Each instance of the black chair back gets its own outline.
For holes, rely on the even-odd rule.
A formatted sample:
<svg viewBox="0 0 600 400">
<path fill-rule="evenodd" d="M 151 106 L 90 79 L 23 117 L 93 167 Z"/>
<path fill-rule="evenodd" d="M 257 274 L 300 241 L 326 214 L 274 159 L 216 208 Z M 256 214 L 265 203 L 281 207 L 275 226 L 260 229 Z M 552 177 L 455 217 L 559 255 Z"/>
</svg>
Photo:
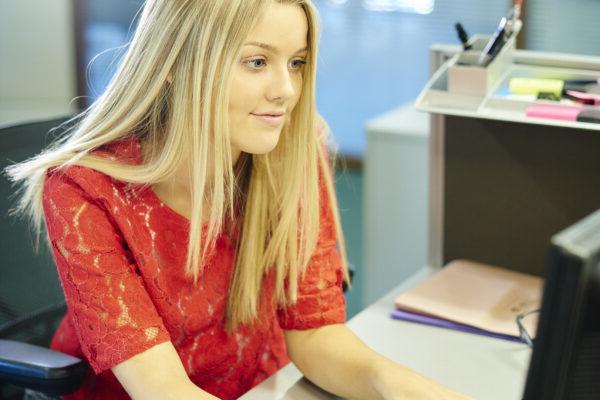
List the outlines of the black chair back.
<svg viewBox="0 0 600 400">
<path fill-rule="evenodd" d="M 22 161 L 38 153 L 52 141 L 56 134 L 49 134 L 50 130 L 68 119 L 68 117 L 16 125 L 0 126 L 0 281 L 0 339 L 9 339 L 48 347 L 53 333 L 66 311 L 64 297 L 52 256 L 46 244 L 44 235 L 40 236 L 39 253 L 34 252 L 35 236 L 27 220 L 9 215 L 9 210 L 16 205 L 15 188 L 4 173 L 4 168 L 14 163 Z M 14 389 L 0 383 L 0 399 L 15 398 Z"/>
</svg>

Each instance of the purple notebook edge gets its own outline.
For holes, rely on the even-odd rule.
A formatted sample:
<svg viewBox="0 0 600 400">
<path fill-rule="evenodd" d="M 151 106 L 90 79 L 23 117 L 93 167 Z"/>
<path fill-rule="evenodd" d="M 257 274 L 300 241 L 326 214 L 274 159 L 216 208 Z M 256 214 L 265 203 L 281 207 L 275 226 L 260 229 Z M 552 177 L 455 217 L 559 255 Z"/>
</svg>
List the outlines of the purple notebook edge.
<svg viewBox="0 0 600 400">
<path fill-rule="evenodd" d="M 521 337 L 497 333 L 478 328 L 468 325 L 454 322 L 443 319 L 402 310 L 394 309 L 391 313 L 391 317 L 395 319 L 428 325 L 447 329 L 451 329 L 463 332 L 475 334 L 506 340 L 518 342 L 523 342 Z"/>
</svg>

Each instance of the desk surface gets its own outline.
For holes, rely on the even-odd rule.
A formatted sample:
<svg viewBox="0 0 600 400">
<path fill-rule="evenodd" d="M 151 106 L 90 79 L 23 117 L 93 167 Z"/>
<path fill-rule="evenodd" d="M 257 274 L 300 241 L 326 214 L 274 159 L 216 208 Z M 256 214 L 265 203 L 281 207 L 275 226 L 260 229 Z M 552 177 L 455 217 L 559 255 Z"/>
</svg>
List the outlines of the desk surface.
<svg viewBox="0 0 600 400">
<path fill-rule="evenodd" d="M 435 271 L 430 268 L 423 268 L 380 300 L 367 308 L 350 320 L 347 324 L 363 341 L 377 352 L 434 380 L 465 393 L 479 400 L 517 400 L 521 399 L 531 352 L 527 345 L 492 338 L 395 320 L 389 317 L 396 296 L 410 288 Z M 295 366 L 291 363 L 240 398 L 242 400 L 317 400 L 338 398 L 321 390 L 304 378 Z"/>
</svg>

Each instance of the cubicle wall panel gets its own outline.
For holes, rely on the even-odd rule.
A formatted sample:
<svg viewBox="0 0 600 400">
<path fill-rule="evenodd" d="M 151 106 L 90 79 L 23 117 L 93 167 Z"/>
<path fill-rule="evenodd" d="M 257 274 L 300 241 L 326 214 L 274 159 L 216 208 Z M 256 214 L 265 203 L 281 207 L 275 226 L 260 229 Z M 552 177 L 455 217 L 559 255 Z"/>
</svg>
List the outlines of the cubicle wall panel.
<svg viewBox="0 0 600 400">
<path fill-rule="evenodd" d="M 34 250 L 35 236 L 30 225 L 26 219 L 11 215 L 8 211 L 17 205 L 18 195 L 17 188 L 12 185 L 5 175 L 0 175 L 0 254 L 2 258 L 2 264 L 0 268 L 0 325 L 22 318 L 45 307 L 64 302 L 64 297 L 52 256 L 46 244 L 45 233 L 40 236 L 39 251 L 36 255 Z M 49 130 L 63 122 L 65 118 L 15 126 L 0 127 L 0 170 L 16 162 L 22 161 L 38 153 L 52 141 L 62 130 L 49 134 Z M 10 338 L 26 341 L 31 341 L 29 335 Z M 43 338 L 48 342 L 44 345 L 49 344 L 49 338 Z"/>
<path fill-rule="evenodd" d="M 558 127 L 448 116 L 445 120 L 445 168 L 443 252 L 444 264 L 458 258 L 467 258 L 520 271 L 542 275 L 543 261 L 551 236 L 599 208 L 600 204 L 600 136 L 598 132 Z"/>
<path fill-rule="evenodd" d="M 427 114 L 417 112 L 412 105 L 407 104 L 370 122 L 367 126 L 367 150 L 365 159 L 364 222 L 364 248 L 365 254 L 363 274 L 358 278 L 362 283 L 362 300 L 364 305 L 371 304 L 426 265 L 427 248 L 428 158 L 429 118 Z"/>
</svg>

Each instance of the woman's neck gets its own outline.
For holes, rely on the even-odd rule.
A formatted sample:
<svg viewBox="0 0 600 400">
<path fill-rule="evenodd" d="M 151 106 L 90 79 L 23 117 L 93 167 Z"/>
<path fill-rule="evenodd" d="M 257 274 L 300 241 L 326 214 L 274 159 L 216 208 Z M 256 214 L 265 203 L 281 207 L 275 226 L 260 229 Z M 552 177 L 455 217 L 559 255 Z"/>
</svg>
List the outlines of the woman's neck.
<svg viewBox="0 0 600 400">
<path fill-rule="evenodd" d="M 171 178 L 165 181 L 156 183 L 152 185 L 152 189 L 156 195 L 164 204 L 189 220 L 191 217 L 192 204 L 191 200 L 192 196 L 191 191 L 191 164 L 186 156 L 180 162 Z M 209 159 L 207 163 L 208 167 L 207 176 L 209 178 L 205 185 L 206 189 L 212 187 L 212 180 L 209 179 L 212 176 L 213 166 L 212 159 Z M 232 146 L 232 160 L 235 166 L 242 152 Z M 203 223 L 207 220 L 209 216 L 210 205 L 206 201 L 203 207 Z M 145 157 L 149 153 L 149 149 L 145 148 L 144 143 L 142 143 L 142 150 Z M 205 195 L 204 199 L 211 198 Z"/>
<path fill-rule="evenodd" d="M 191 190 L 190 186 L 191 182 L 191 163 L 188 156 L 184 155 L 172 176 L 169 178 L 168 185 L 171 189 L 182 194 L 186 194 L 191 196 Z M 214 160 L 210 155 L 207 161 L 207 168 L 206 175 L 210 181 L 213 174 L 214 166 L 213 168 Z M 231 146 L 232 165 L 235 166 L 242 152 L 234 146 Z M 151 151 L 148 147 L 147 143 L 142 142 L 142 152 L 145 163 Z M 206 182 L 206 187 L 211 187 L 210 182 Z"/>
</svg>

